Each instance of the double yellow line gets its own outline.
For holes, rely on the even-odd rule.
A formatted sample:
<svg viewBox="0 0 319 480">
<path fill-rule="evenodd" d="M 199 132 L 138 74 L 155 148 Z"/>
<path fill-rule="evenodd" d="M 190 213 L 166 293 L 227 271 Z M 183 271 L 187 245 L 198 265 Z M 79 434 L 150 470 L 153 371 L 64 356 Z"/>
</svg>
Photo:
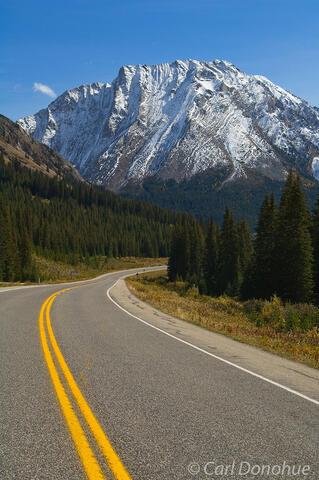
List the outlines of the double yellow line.
<svg viewBox="0 0 319 480">
<path fill-rule="evenodd" d="M 69 369 L 59 348 L 52 329 L 50 318 L 50 311 L 52 304 L 57 296 L 66 291 L 76 288 L 80 288 L 87 285 L 82 285 L 76 287 L 66 288 L 55 293 L 46 299 L 41 308 L 39 316 L 39 325 L 41 342 L 45 358 L 56 394 L 74 443 L 86 473 L 89 480 L 105 480 L 105 477 L 97 460 L 90 446 L 84 431 L 73 408 L 68 395 L 62 383 L 50 350 L 45 329 L 45 319 L 52 350 L 76 402 L 111 470 L 116 480 L 132 480 L 90 408 Z"/>
</svg>

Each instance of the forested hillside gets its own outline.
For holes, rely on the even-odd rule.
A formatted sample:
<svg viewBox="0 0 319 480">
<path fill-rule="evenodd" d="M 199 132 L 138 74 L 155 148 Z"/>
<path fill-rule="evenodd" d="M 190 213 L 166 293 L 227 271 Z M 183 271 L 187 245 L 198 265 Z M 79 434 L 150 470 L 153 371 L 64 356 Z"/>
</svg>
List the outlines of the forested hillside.
<svg viewBox="0 0 319 480">
<path fill-rule="evenodd" d="M 151 257 L 168 256 L 172 227 L 183 222 L 187 215 L 168 211 L 147 203 L 121 199 L 110 193 L 77 181 L 72 182 L 46 176 L 41 173 L 22 167 L 16 161 L 9 162 L 0 157 L 0 281 L 37 280 L 37 273 L 32 258 L 33 253 L 46 258 L 75 264 L 96 255 L 115 256 L 144 256 Z"/>
<path fill-rule="evenodd" d="M 181 226 L 177 226 L 174 232 L 169 262 L 169 280 L 174 281 L 179 279 L 198 286 L 201 292 L 214 296 L 225 294 L 243 299 L 254 298 L 269 299 L 276 294 L 284 301 L 301 302 L 319 301 L 319 198 L 312 214 L 308 209 L 300 178 L 291 171 L 277 209 L 274 197 L 267 194 L 261 206 L 256 233 L 253 239 L 246 219 L 237 224 L 230 209 L 226 208 L 221 228 L 211 220 L 209 227 L 205 228 L 194 219 Z"/>
</svg>

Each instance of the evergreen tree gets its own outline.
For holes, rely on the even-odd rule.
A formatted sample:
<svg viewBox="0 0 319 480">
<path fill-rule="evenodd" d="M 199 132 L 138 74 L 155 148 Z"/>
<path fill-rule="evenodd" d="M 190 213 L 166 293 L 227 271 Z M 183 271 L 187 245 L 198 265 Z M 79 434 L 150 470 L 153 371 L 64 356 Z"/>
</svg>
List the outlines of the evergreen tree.
<svg viewBox="0 0 319 480">
<path fill-rule="evenodd" d="M 238 226 L 238 244 L 239 252 L 240 270 L 243 276 L 245 276 L 246 272 L 250 266 L 252 261 L 253 253 L 252 235 L 247 219 L 244 219 Z"/>
<path fill-rule="evenodd" d="M 218 266 L 218 244 L 217 229 L 212 218 L 210 221 L 205 243 L 204 266 L 204 276 L 206 285 L 207 293 L 210 295 L 217 295 Z"/>
<path fill-rule="evenodd" d="M 276 225 L 276 219 L 277 215 L 275 201 L 273 194 L 270 198 L 267 194 L 261 207 L 257 227 L 255 243 L 254 271 L 252 276 L 253 282 L 251 285 L 252 295 L 261 298 L 270 298 L 274 293 L 276 284 L 274 276 L 275 274 L 275 262 L 274 257 L 275 253 L 274 249 L 275 245 Z"/>
<path fill-rule="evenodd" d="M 28 233 L 26 228 L 24 227 L 21 232 L 21 239 L 19 247 L 20 259 L 20 277 L 23 282 L 28 279 L 33 280 L 32 269 L 32 250 L 31 241 Z"/>
<path fill-rule="evenodd" d="M 190 271 L 190 240 L 188 228 L 178 226 L 174 231 L 172 239 L 170 255 L 168 265 L 168 275 L 170 281 L 175 281 L 178 277 L 185 281 L 189 277 Z"/>
<path fill-rule="evenodd" d="M 5 279 L 5 264 L 6 260 L 5 241 L 5 221 L 3 213 L 3 205 L 0 197 L 0 281 L 4 281 Z"/>
<path fill-rule="evenodd" d="M 240 277 L 239 253 L 238 242 L 238 233 L 232 213 L 228 207 L 227 207 L 225 211 L 223 222 L 221 230 L 220 241 L 219 264 L 218 287 L 219 293 L 223 293 L 227 290 L 228 293 L 232 292 L 235 286 L 237 287 L 238 280 Z"/>
<path fill-rule="evenodd" d="M 319 304 L 319 196 L 316 205 L 313 216 L 313 225 L 312 236 L 313 240 L 314 258 L 314 297 L 317 304 Z"/>
<path fill-rule="evenodd" d="M 11 217 L 9 207 L 4 207 L 2 213 L 0 217 L 0 240 L 1 260 L 1 273 L 3 281 L 11 282 L 15 280 L 19 279 L 18 262 L 18 252 L 17 247 L 15 243 L 12 228 Z"/>
<path fill-rule="evenodd" d="M 190 244 L 189 251 L 189 273 L 191 283 L 192 283 L 198 286 L 202 280 L 203 274 L 203 260 L 204 244 L 204 240 L 201 227 L 195 220 L 192 223 L 189 228 L 189 240 Z"/>
<path fill-rule="evenodd" d="M 0 154 L 0 280 L 6 281 L 31 279 L 35 277 L 34 263 L 32 261 L 32 253 L 52 260 L 67 262 L 74 264 L 81 260 L 89 263 L 89 257 L 97 255 L 120 256 L 168 256 L 172 227 L 194 221 L 189 215 L 168 211 L 151 204 L 119 198 L 107 191 L 74 180 L 70 183 L 64 180 L 46 177 L 40 173 L 31 171 L 13 162 L 5 163 Z M 182 272 L 188 271 L 189 253 Z"/>
<path fill-rule="evenodd" d="M 280 202 L 276 232 L 275 253 L 274 257 L 276 274 L 273 279 L 276 287 L 276 292 L 282 299 L 294 302 L 305 302 L 310 301 L 313 295 L 313 276 L 312 272 L 313 252 L 310 230 L 310 214 L 307 208 L 304 194 L 302 189 L 300 177 L 290 171 L 282 198 Z"/>
</svg>

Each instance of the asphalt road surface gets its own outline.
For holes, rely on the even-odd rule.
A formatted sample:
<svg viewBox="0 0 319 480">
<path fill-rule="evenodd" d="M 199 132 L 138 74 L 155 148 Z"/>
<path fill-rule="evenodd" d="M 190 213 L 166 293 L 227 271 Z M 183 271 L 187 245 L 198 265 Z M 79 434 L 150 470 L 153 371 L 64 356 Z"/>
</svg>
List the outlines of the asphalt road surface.
<svg viewBox="0 0 319 480">
<path fill-rule="evenodd" d="M 319 479 L 319 376 L 316 370 L 289 362 L 289 369 L 305 381 L 296 380 L 297 389 L 291 388 L 291 377 L 276 384 L 276 363 L 278 358 L 278 371 L 283 368 L 283 360 L 269 354 L 265 354 L 228 339 L 229 344 L 223 343 L 219 336 L 193 326 L 188 326 L 187 335 L 172 321 L 163 318 L 159 325 L 146 310 L 132 316 L 116 305 L 107 294 L 108 289 L 124 274 L 119 272 L 83 284 L 56 285 L 16 289 L 0 289 L 0 367 L 1 371 L 0 480 L 55 480 L 108 479 L 129 480 L 250 479 Z M 232 350 L 232 361 L 222 361 L 219 356 L 209 354 L 209 344 L 199 343 L 198 331 L 211 342 Z M 252 359 L 248 370 L 245 363 L 246 352 Z M 45 302 L 53 294 L 52 301 Z"/>
</svg>

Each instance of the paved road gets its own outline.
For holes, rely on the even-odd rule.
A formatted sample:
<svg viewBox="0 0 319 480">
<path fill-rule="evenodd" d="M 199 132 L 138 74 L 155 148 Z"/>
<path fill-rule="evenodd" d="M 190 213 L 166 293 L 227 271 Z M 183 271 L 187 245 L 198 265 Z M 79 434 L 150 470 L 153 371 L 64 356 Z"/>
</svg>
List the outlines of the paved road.
<svg viewBox="0 0 319 480">
<path fill-rule="evenodd" d="M 106 295 L 106 291 L 124 272 L 120 272 L 105 277 L 82 288 L 68 290 L 57 296 L 52 305 L 50 315 L 54 334 L 65 361 L 93 413 L 133 480 L 178 480 L 218 478 L 265 478 L 270 479 L 319 478 L 319 408 L 317 404 L 263 380 L 162 333 L 119 309 Z M 39 313 L 42 305 L 50 295 L 66 287 L 58 285 L 0 292 L 0 308 L 1 422 L 0 426 L 1 456 L 0 479 L 79 480 L 87 478 L 59 404 L 44 356 L 39 330 Z M 72 395 L 50 346 L 57 370 L 94 455 L 106 478 L 116 478 L 109 469 Z M 187 341 L 196 345 L 198 338 L 189 329 Z M 317 372 L 313 371 L 310 380 L 319 392 Z M 300 464 L 304 474 L 293 476 L 292 466 L 298 469 Z"/>
</svg>

